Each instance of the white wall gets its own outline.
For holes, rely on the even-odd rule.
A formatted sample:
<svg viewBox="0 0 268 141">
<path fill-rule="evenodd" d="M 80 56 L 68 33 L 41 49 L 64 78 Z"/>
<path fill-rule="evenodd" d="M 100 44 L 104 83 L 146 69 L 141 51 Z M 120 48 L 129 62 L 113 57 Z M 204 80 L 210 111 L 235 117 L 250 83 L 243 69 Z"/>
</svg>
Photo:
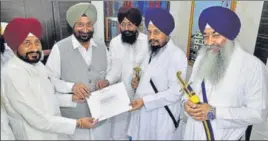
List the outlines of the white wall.
<svg viewBox="0 0 268 141">
<path fill-rule="evenodd" d="M 238 1 L 237 3 L 237 7 L 236 12 L 240 18 L 241 22 L 241 31 L 237 38 L 240 42 L 241 46 L 248 51 L 253 54 L 254 53 L 257 36 L 260 22 L 263 6 L 263 2 L 265 1 Z"/>
<path fill-rule="evenodd" d="M 174 16 L 175 24 L 175 28 L 171 35 L 172 38 L 176 44 L 177 45 L 186 53 L 187 51 L 188 36 L 189 28 L 190 17 L 191 9 L 191 1 L 171 1 L 170 11 L 173 16 Z"/>
<path fill-rule="evenodd" d="M 91 1 L 93 5 L 94 4 L 96 6 L 97 12 L 97 21 L 94 26 L 95 28 L 94 34 L 94 38 L 97 38 L 104 43 L 104 6 L 103 1 Z"/>
<path fill-rule="evenodd" d="M 244 48 L 251 53 L 253 53 L 255 48 L 255 44 L 257 37 L 261 15 L 263 5 L 263 1 L 238 1 L 237 3 L 236 12 L 240 18 L 242 24 L 241 29 L 241 31 L 237 38 L 242 46 Z M 176 44 L 182 48 L 185 52 L 186 54 L 187 50 L 188 38 L 189 26 L 191 7 L 191 1 L 171 1 L 170 7 L 170 11 L 173 16 L 175 20 L 175 28 L 171 35 L 171 36 L 175 43 Z M 102 41 L 104 41 L 104 10 L 103 1 L 92 1 L 92 2 L 96 7 L 98 11 L 98 19 L 96 24 L 95 25 L 95 30 L 94 37 L 98 38 Z"/>
</svg>

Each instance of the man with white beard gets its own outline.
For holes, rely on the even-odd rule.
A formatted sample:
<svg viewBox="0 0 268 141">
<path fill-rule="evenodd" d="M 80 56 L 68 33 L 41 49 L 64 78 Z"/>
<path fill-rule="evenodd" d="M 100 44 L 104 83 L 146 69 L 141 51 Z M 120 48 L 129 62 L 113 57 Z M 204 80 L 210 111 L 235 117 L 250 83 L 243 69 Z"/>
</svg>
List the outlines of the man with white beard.
<svg viewBox="0 0 268 141">
<path fill-rule="evenodd" d="M 264 64 L 257 58 L 243 50 L 235 39 L 239 33 L 241 25 L 239 17 L 232 11 L 227 8 L 216 6 L 205 9 L 201 14 L 199 20 L 199 27 L 204 37 L 205 46 L 200 51 L 193 68 L 193 72 L 190 79 L 192 89 L 193 89 L 200 98 L 201 104 L 195 104 L 185 98 L 182 103 L 189 118 L 186 124 L 184 139 L 189 140 L 238 140 L 244 135 L 246 130 L 249 125 L 259 124 L 264 122 L 267 118 L 268 110 L 268 87 L 268 75 Z M 207 126 L 202 126 L 202 121 L 207 121 Z"/>
</svg>

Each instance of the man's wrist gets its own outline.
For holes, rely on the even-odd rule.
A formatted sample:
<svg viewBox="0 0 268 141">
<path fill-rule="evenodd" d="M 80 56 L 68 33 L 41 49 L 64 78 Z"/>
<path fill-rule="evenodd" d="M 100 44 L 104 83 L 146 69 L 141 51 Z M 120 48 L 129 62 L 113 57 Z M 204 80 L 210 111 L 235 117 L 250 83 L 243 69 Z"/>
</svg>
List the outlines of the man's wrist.
<svg viewBox="0 0 268 141">
<path fill-rule="evenodd" d="M 107 81 L 107 86 L 111 85 L 110 84 L 110 81 L 108 79 L 104 79 Z"/>
<path fill-rule="evenodd" d="M 208 120 L 212 120 L 216 119 L 216 107 L 215 107 L 211 105 L 209 105 L 210 107 L 210 109 L 207 114 L 207 118 Z"/>
<path fill-rule="evenodd" d="M 79 127 L 80 125 L 80 120 L 78 120 L 80 119 L 76 120 L 76 127 Z"/>
</svg>

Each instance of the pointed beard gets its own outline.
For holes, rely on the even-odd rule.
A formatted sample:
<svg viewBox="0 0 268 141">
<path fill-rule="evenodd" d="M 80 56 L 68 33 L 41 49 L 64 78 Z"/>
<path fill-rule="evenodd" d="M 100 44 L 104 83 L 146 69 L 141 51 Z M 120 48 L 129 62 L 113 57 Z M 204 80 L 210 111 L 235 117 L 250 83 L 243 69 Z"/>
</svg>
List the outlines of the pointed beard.
<svg viewBox="0 0 268 141">
<path fill-rule="evenodd" d="M 216 53 L 211 50 L 211 48 L 217 48 L 220 46 L 204 46 L 200 49 L 199 54 L 201 58 L 199 66 L 197 68 L 198 72 L 197 73 L 197 79 L 201 80 L 205 79 L 210 81 L 213 84 L 218 84 L 219 82 L 224 76 L 228 66 L 233 52 L 234 46 L 234 42 L 229 40 L 227 40 L 226 44 L 217 52 Z"/>
</svg>

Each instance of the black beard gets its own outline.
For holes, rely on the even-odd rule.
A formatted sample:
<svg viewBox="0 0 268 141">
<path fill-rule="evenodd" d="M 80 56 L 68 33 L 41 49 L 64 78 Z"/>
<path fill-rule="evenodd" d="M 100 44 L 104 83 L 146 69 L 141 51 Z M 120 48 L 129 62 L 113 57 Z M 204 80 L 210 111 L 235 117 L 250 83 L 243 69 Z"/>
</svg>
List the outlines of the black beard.
<svg viewBox="0 0 268 141">
<path fill-rule="evenodd" d="M 18 53 L 17 52 L 18 58 L 19 58 L 24 61 L 30 64 L 34 64 L 39 62 L 41 58 L 41 51 L 29 51 L 31 52 L 27 52 L 25 56 L 23 56 Z M 30 60 L 29 58 L 29 54 L 32 54 L 30 53 L 34 53 L 38 54 L 37 58 L 33 59 L 35 60 Z"/>
<path fill-rule="evenodd" d="M 76 38 L 79 42 L 83 42 L 81 43 L 87 42 L 93 37 L 94 31 L 90 31 L 86 33 L 79 31 L 78 32 L 74 32 L 74 34 Z"/>
<path fill-rule="evenodd" d="M 161 47 L 160 44 L 161 43 L 157 40 L 154 40 L 153 39 L 149 40 L 149 42 L 152 55 L 153 54 L 157 54 L 160 49 L 160 48 L 164 47 L 167 43 L 168 42 L 164 43 Z M 152 42 L 156 42 L 160 45 L 152 45 Z"/>
<path fill-rule="evenodd" d="M 157 54 L 159 50 L 159 49 L 162 47 L 158 45 L 156 46 L 151 45 L 150 47 L 152 55 L 153 54 Z"/>
<path fill-rule="evenodd" d="M 136 42 L 137 38 L 138 31 L 132 31 L 126 30 L 128 31 L 123 31 L 121 32 L 121 36 L 122 42 L 127 43 L 132 45 L 133 44 Z"/>
</svg>

